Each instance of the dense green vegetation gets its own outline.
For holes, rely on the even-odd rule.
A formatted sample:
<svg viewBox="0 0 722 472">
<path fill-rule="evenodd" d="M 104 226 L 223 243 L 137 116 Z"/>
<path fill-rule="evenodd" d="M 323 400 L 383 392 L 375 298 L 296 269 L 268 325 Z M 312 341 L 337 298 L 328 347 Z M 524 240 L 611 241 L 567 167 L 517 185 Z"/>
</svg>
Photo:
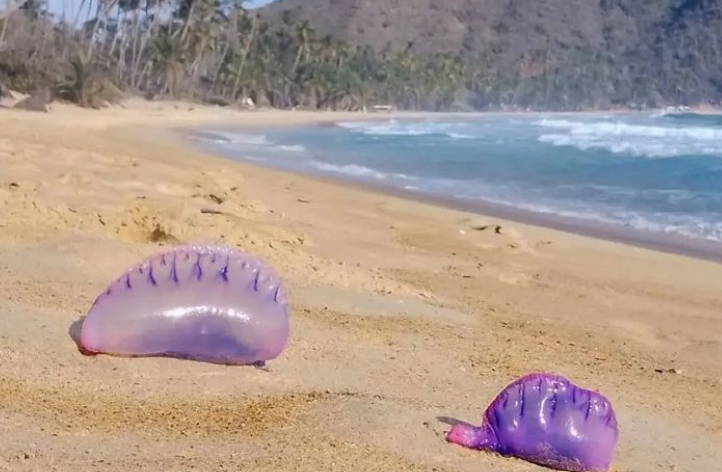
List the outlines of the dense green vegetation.
<svg viewBox="0 0 722 472">
<path fill-rule="evenodd" d="M 273 28 L 237 3 L 223 3 L 218 0 L 183 0 L 174 3 L 157 0 L 104 0 L 77 29 L 70 26 L 80 18 L 51 18 L 39 0 L 29 0 L 13 10 L 7 10 L 0 34 L 0 83 L 25 93 L 48 86 L 58 95 L 85 106 L 96 107 L 125 91 L 172 98 L 185 98 L 223 104 L 242 103 L 246 97 L 263 106 L 355 110 L 373 104 L 392 104 L 405 109 L 451 109 L 457 101 L 462 106 L 463 68 L 458 58 L 447 55 L 420 57 L 408 49 L 397 53 L 377 52 L 369 47 L 353 47 L 329 37 L 319 37 L 306 22 L 292 23 L 287 21 Z"/>
<path fill-rule="evenodd" d="M 225 0 L 87 0 L 73 17 L 51 17 L 42 0 L 11 0 L 0 14 L 0 85 L 25 92 L 48 87 L 58 96 L 88 107 L 97 107 L 126 93 L 136 93 L 151 97 L 182 98 L 226 105 L 244 103 L 248 97 L 261 106 L 354 110 L 373 105 L 393 105 L 402 109 L 445 110 L 476 109 L 577 109 L 694 104 L 719 100 L 722 93 L 719 34 L 701 44 L 695 25 L 704 24 L 707 32 L 721 22 L 722 15 L 711 17 L 700 2 L 686 1 L 688 11 L 671 18 L 661 6 L 655 20 L 630 26 L 614 12 L 623 12 L 627 17 L 646 11 L 627 0 L 607 0 L 593 4 L 603 10 L 599 17 L 600 38 L 593 44 L 582 20 L 596 24 L 593 12 L 573 24 L 576 18 L 550 8 L 549 0 L 531 5 L 509 0 L 491 25 L 492 40 L 478 41 L 466 36 L 454 50 L 432 49 L 411 42 L 387 41 L 383 47 L 372 47 L 370 42 L 348 42 L 315 32 L 308 20 L 285 11 L 266 23 L 256 11 L 246 10 L 241 3 Z M 650 53 L 642 60 L 630 47 L 641 38 L 659 33 L 661 21 L 669 23 L 665 34 L 681 47 L 666 50 L 662 40 L 640 46 Z M 542 13 L 531 10 L 543 8 L 556 24 L 539 23 Z M 574 25 L 572 35 L 565 39 L 563 25 Z M 439 8 L 427 10 L 429 15 L 443 13 Z M 339 9 L 348 2 L 336 0 Z M 384 23 L 385 30 L 395 30 Z"/>
<path fill-rule="evenodd" d="M 443 0 L 278 0 L 263 9 L 263 18 L 275 24 L 286 14 L 298 21 L 307 20 L 322 34 L 331 34 L 352 44 L 371 45 L 380 50 L 388 44 L 396 51 L 413 41 L 415 51 L 426 53 L 448 52 L 460 55 L 465 66 L 465 82 L 471 92 L 468 96 L 474 106 L 560 109 L 691 105 L 722 102 L 722 0 Z"/>
</svg>

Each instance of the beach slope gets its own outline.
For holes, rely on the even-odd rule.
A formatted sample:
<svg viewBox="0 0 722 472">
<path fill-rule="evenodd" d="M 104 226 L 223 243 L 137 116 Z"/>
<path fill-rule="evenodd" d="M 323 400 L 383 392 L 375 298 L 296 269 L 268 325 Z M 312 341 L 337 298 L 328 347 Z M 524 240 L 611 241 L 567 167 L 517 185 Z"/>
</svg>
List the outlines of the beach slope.
<svg viewBox="0 0 722 472">
<path fill-rule="evenodd" d="M 323 180 L 263 169 L 203 154 L 185 144 L 166 128 L 218 122 L 254 126 L 331 121 L 344 115 L 266 111 L 243 113 L 173 104 L 128 105 L 125 109 L 90 111 L 56 105 L 50 114 L 32 114 L 0 109 L 0 470 L 179 471 L 183 470 L 324 471 L 542 471 L 538 466 L 446 444 L 444 434 L 456 420 L 478 423 L 488 402 L 513 379 L 531 371 L 554 371 L 585 387 L 602 391 L 615 405 L 621 433 L 613 470 L 629 472 L 710 472 L 722 464 L 722 268 L 720 264 L 642 249 L 415 202 Z M 75 341 L 81 319 L 97 296 L 123 269 L 165 246 L 192 242 L 225 243 L 263 257 L 286 279 L 291 303 L 291 336 L 287 350 L 264 370 L 154 358 L 127 359 L 79 354 Z"/>
</svg>

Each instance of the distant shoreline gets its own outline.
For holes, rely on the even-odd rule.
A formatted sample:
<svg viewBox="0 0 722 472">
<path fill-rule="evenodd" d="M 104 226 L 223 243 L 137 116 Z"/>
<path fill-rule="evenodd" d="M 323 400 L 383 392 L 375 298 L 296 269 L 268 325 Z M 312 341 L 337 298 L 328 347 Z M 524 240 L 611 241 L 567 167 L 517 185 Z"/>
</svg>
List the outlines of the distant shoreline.
<svg viewBox="0 0 722 472">
<path fill-rule="evenodd" d="M 709 240 L 688 238 L 680 235 L 653 232 L 565 216 L 537 212 L 482 200 L 469 200 L 414 190 L 404 189 L 390 185 L 331 175 L 319 172 L 290 169 L 274 165 L 271 160 L 264 162 L 242 158 L 238 159 L 218 152 L 200 141 L 191 139 L 192 135 L 203 136 L 210 128 L 215 129 L 252 130 L 258 132 L 264 129 L 283 128 L 299 128 L 319 126 L 334 126 L 341 121 L 347 121 L 349 116 L 342 119 L 321 119 L 304 123 L 278 123 L 270 126 L 266 124 L 252 127 L 235 125 L 231 123 L 217 126 L 209 125 L 179 128 L 175 130 L 187 144 L 226 159 L 240 161 L 244 164 L 352 187 L 423 203 L 427 203 L 444 208 L 474 213 L 482 217 L 491 217 L 537 227 L 541 227 L 600 240 L 608 241 L 669 254 L 674 254 L 718 263 L 722 263 L 722 244 Z M 412 121 L 425 118 L 422 116 L 401 116 L 391 113 L 387 118 Z M 383 113 L 359 114 L 360 121 L 370 121 L 364 115 L 371 115 L 375 119 L 384 119 Z M 569 114 L 574 112 L 521 112 L 525 114 Z M 478 118 L 493 117 L 497 113 L 478 114 Z M 605 112 L 580 112 L 577 114 L 596 114 Z M 470 117 L 477 114 L 455 114 Z M 497 115 L 517 114 L 504 112 Z M 428 119 L 436 116 L 431 114 Z"/>
</svg>

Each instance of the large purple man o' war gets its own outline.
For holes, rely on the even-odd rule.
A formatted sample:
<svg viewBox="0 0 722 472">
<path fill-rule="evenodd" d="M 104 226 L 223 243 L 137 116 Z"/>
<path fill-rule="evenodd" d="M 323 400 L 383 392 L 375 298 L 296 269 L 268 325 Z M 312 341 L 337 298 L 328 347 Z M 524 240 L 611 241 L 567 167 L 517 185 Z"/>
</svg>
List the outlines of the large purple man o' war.
<svg viewBox="0 0 722 472">
<path fill-rule="evenodd" d="M 453 426 L 446 439 L 450 442 L 474 449 L 493 451 L 502 455 L 515 457 L 555 469 L 578 472 L 586 471 L 601 472 L 607 471 L 611 463 L 618 436 L 616 416 L 609 400 L 601 394 L 576 386 L 568 379 L 558 375 L 542 373 L 535 373 L 521 377 L 502 390 L 485 411 L 481 426 L 477 427 L 461 424 Z"/>
<path fill-rule="evenodd" d="M 124 356 L 168 356 L 216 363 L 261 365 L 279 355 L 285 347 L 289 332 L 288 308 L 284 287 L 273 269 L 258 258 L 224 246 L 186 245 L 155 254 L 129 268 L 98 296 L 81 326 L 80 348 L 89 353 L 101 353 Z"/>
</svg>

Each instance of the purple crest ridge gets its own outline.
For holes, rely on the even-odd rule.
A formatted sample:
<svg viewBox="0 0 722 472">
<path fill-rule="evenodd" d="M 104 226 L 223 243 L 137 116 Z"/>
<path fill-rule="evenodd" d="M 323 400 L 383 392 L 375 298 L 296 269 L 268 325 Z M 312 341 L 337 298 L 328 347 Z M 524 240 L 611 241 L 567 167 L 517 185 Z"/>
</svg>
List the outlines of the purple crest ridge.
<svg viewBox="0 0 722 472">
<path fill-rule="evenodd" d="M 511 456 L 556 469 L 575 472 L 606 472 L 611 464 L 618 437 L 617 420 L 611 404 L 602 394 L 579 387 L 566 378 L 558 375 L 545 373 L 534 373 L 523 376 L 511 383 L 498 394 L 485 411 L 481 425 L 477 427 L 464 424 L 456 424 L 447 435 L 447 441 L 470 448 L 494 452 L 506 456 Z"/>
<path fill-rule="evenodd" d="M 96 298 L 81 327 L 80 349 L 89 353 L 103 353 L 124 356 L 166 356 L 229 364 L 259 364 L 278 356 L 285 347 L 289 332 L 288 305 L 283 284 L 272 268 L 258 258 L 229 247 L 216 245 L 184 245 L 157 253 L 126 269 Z"/>
</svg>

